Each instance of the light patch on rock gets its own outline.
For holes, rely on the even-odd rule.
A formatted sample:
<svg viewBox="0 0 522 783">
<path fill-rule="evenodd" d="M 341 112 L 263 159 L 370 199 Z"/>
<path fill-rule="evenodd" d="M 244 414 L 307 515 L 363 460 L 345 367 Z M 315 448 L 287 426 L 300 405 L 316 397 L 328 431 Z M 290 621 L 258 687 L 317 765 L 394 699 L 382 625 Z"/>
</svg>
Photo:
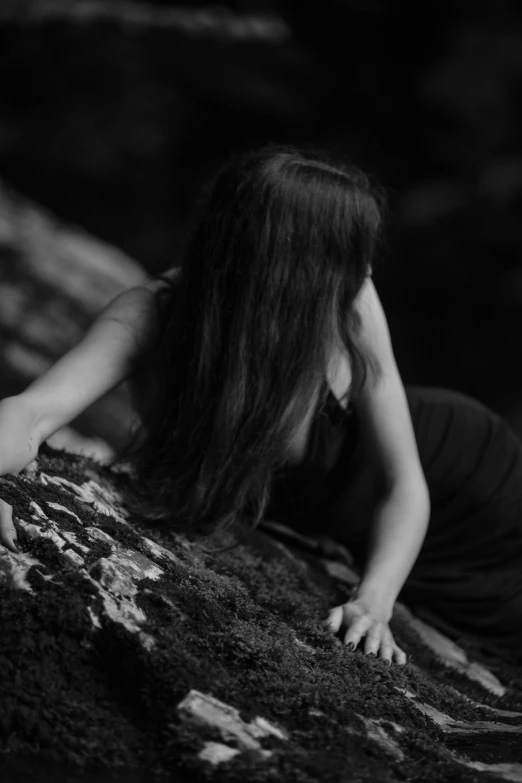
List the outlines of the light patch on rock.
<svg viewBox="0 0 522 783">
<path fill-rule="evenodd" d="M 394 731 L 398 734 L 402 734 L 406 731 L 405 727 L 404 727 L 397 723 L 388 719 L 384 719 L 373 719 L 375 723 L 379 724 L 380 726 L 385 725 L 386 728 L 390 727 Z"/>
<path fill-rule="evenodd" d="M 315 654 L 315 650 L 309 645 L 303 642 L 296 637 L 295 636 L 294 642 L 300 647 L 307 650 L 309 652 L 313 654 Z"/>
<path fill-rule="evenodd" d="M 130 578 L 139 579 L 148 578 L 153 580 L 157 580 L 164 574 L 164 570 L 144 555 L 134 550 L 125 548 L 118 544 L 109 558 L 115 563 L 122 572 L 127 574 Z"/>
<path fill-rule="evenodd" d="M 500 717 L 522 717 L 522 712 L 517 712 L 515 711 L 497 708 L 487 704 L 481 704 L 473 700 L 468 697 L 465 697 L 466 701 L 470 702 L 476 707 L 485 709 L 491 712 Z"/>
<path fill-rule="evenodd" d="M 105 612 L 112 621 L 121 623 L 128 630 L 137 634 L 144 647 L 149 651 L 154 647 L 156 643 L 153 637 L 141 630 L 141 626 L 146 620 L 146 615 L 135 603 L 133 599 L 138 591 L 135 581 L 147 577 L 155 580 L 164 573 L 162 569 L 140 553 L 122 547 L 113 539 L 114 550 L 109 558 L 100 558 L 91 566 L 86 574 L 87 578 L 96 585 L 102 599 Z"/>
<path fill-rule="evenodd" d="M 214 728 L 220 731 L 224 740 L 234 739 L 243 750 L 257 751 L 265 758 L 271 755 L 270 751 L 263 751 L 258 739 L 271 735 L 286 739 L 286 735 L 278 728 L 263 719 L 257 718 L 249 724 L 245 723 L 241 718 L 237 709 L 228 705 L 209 695 L 192 689 L 177 707 L 178 712 L 184 717 Z"/>
<path fill-rule="evenodd" d="M 92 479 L 83 483 L 79 489 L 82 497 L 85 501 L 93 505 L 97 511 L 112 517 L 122 524 L 129 526 L 127 519 L 129 513 L 123 508 L 121 494 L 107 486 L 103 487 Z"/>
<path fill-rule="evenodd" d="M 91 577 L 86 571 L 85 578 L 89 580 L 96 588 L 102 600 L 104 609 L 107 616 L 112 621 L 120 624 L 130 632 L 138 634 L 141 641 L 148 649 L 152 649 L 155 643 L 154 639 L 150 635 L 146 634 L 142 631 L 141 626 L 147 619 L 145 613 L 130 599 L 125 596 L 114 596 L 96 580 Z"/>
<path fill-rule="evenodd" d="M 90 582 L 95 585 L 101 597 L 105 613 L 110 620 L 121 624 L 129 631 L 137 634 L 145 649 L 151 650 L 156 643 L 153 637 L 143 631 L 141 627 L 146 620 L 146 615 L 132 600 L 137 591 L 134 581 L 147 577 L 155 580 L 164 573 L 162 569 L 142 554 L 123 547 L 111 537 L 96 528 L 90 528 L 91 533 L 95 531 L 94 537 L 103 540 L 110 540 L 114 548 L 111 558 L 101 558 L 105 565 L 104 573 L 107 583 L 117 594 L 113 595 L 105 585 L 94 579 L 84 568 L 84 559 L 69 546 L 60 554 L 59 562 L 66 567 L 79 568 Z M 19 556 L 10 553 L 0 561 L 0 572 L 9 585 L 33 592 L 25 577 L 31 565 L 43 565 L 38 561 L 24 554 Z M 51 520 L 45 522 L 46 528 L 21 520 L 17 520 L 19 527 L 28 538 L 52 540 L 60 551 L 66 546 L 66 541 L 55 530 L 56 523 Z M 91 613 L 94 627 L 101 627 L 100 623 L 96 624 Z M 109 581 L 109 570 L 113 580 Z"/>
<path fill-rule="evenodd" d="M 21 471 L 21 475 L 29 479 L 36 479 L 38 472 L 38 460 L 39 459 L 35 458 Z"/>
<path fill-rule="evenodd" d="M 90 567 L 89 572 L 103 587 L 118 595 L 132 597 L 139 591 L 135 582 L 145 578 L 156 580 L 164 574 L 164 570 L 152 561 L 137 551 L 125 548 L 111 538 L 113 550 L 110 556 L 100 558 Z"/>
<path fill-rule="evenodd" d="M 109 558 L 101 558 L 100 560 L 109 560 L 119 569 L 120 573 L 125 574 L 128 578 L 140 580 L 146 578 L 156 580 L 164 574 L 164 570 L 159 566 L 144 555 L 139 552 L 124 547 L 112 537 L 97 528 L 87 528 L 87 532 L 93 537 L 111 544 L 113 548 L 112 552 Z M 96 564 L 94 562 L 92 569 Z"/>
<path fill-rule="evenodd" d="M 49 475 L 42 471 L 38 475 L 37 477 L 44 486 L 50 484 L 60 487 L 65 490 L 76 496 L 78 495 L 79 487 L 66 479 Z"/>
<path fill-rule="evenodd" d="M 465 651 L 454 642 L 442 633 L 413 615 L 404 605 L 396 605 L 395 610 L 401 614 L 411 628 L 417 632 L 421 639 L 437 656 L 444 664 L 457 670 L 471 679 L 482 685 L 485 689 L 498 696 L 504 696 L 508 689 L 499 681 L 497 677 L 484 666 L 475 662 L 470 662 Z"/>
<path fill-rule="evenodd" d="M 102 586 L 116 595 L 132 597 L 137 594 L 138 589 L 131 577 L 121 571 L 114 562 L 107 558 L 100 558 L 90 567 L 89 572 Z"/>
<path fill-rule="evenodd" d="M 18 520 L 18 525 L 26 537 L 32 540 L 39 539 L 47 539 L 52 541 L 60 551 L 64 547 L 66 542 L 64 540 L 57 532 L 53 525 L 44 529 L 43 527 L 22 520 Z"/>
<path fill-rule="evenodd" d="M 36 538 L 40 536 L 41 530 L 40 526 L 33 524 L 21 519 L 16 520 L 16 526 L 21 529 L 26 537 L 32 539 Z"/>
<path fill-rule="evenodd" d="M 481 703 L 471 698 L 453 686 L 447 683 L 439 684 L 439 687 L 443 688 L 452 698 L 461 700 L 477 709 L 488 711 L 500 717 L 522 717 L 522 712 L 497 708 L 485 703 Z M 417 671 L 420 675 L 424 675 L 423 669 L 417 665 L 410 662 L 409 666 L 412 670 Z"/>
<path fill-rule="evenodd" d="M 60 554 L 59 558 L 59 562 L 66 567 L 78 568 L 84 565 L 85 561 L 80 555 L 73 550 L 68 547 L 64 552 Z"/>
<path fill-rule="evenodd" d="M 102 626 L 99 619 L 98 615 L 93 612 L 92 607 L 88 606 L 87 609 L 88 612 L 92 622 L 94 628 L 101 629 Z"/>
<path fill-rule="evenodd" d="M 443 729 L 442 730 L 450 734 L 475 734 L 498 733 L 513 733 L 522 734 L 522 726 L 518 726 L 490 721 L 465 721 L 452 718 L 431 705 L 419 702 L 414 694 L 407 690 L 397 687 L 396 689 L 404 694 L 420 712 L 427 716 Z"/>
<path fill-rule="evenodd" d="M 9 486 L 15 489 L 17 489 L 17 484 L 4 477 L 0 477 L 0 484 L 8 485 Z"/>
<path fill-rule="evenodd" d="M 44 511 L 41 508 L 34 500 L 29 503 L 29 508 L 33 510 L 36 513 L 31 518 L 38 519 L 42 519 L 47 520 L 48 518 Z"/>
<path fill-rule="evenodd" d="M 147 651 L 151 651 L 155 646 L 156 642 L 152 636 L 142 631 L 138 631 L 138 637 L 142 644 Z"/>
<path fill-rule="evenodd" d="M 98 541 L 102 541 L 109 544 L 115 548 L 118 546 L 118 542 L 109 534 L 97 527 L 90 526 L 86 528 L 86 532 L 90 535 L 88 536 Z"/>
<path fill-rule="evenodd" d="M 506 780 L 516 783 L 522 783 L 522 764 L 512 763 L 487 764 L 480 762 L 468 762 L 467 766 L 477 770 L 487 772 L 491 774 L 499 776 Z"/>
<path fill-rule="evenodd" d="M 57 503 L 46 501 L 46 503 L 50 508 L 64 512 L 73 517 L 79 524 L 83 525 L 81 519 L 73 512 L 69 509 L 62 505 Z"/>
<path fill-rule="evenodd" d="M 88 527 L 86 530 L 90 537 L 96 540 L 108 543 L 112 546 L 112 553 L 108 559 L 119 569 L 121 573 L 125 574 L 132 579 L 140 579 L 147 578 L 155 580 L 159 578 L 164 574 L 164 570 L 154 562 L 138 551 L 123 547 L 118 541 L 101 529 L 96 527 Z"/>
<path fill-rule="evenodd" d="M 44 485 L 50 483 L 61 487 L 67 490 L 80 500 L 91 506 L 97 511 L 113 518 L 125 526 L 130 525 L 125 517 L 129 514 L 121 505 L 121 496 L 114 490 L 107 488 L 102 488 L 98 483 L 91 479 L 84 483 L 80 486 L 64 478 L 56 476 L 51 476 L 43 472 L 39 474 L 40 480 Z"/>
<path fill-rule="evenodd" d="M 142 540 L 145 546 L 149 551 L 152 556 L 162 559 L 167 559 L 176 564 L 182 564 L 182 561 L 171 551 L 149 538 L 142 535 Z"/>
<path fill-rule="evenodd" d="M 75 534 L 69 531 L 61 531 L 62 537 L 86 554 L 90 551 L 89 547 L 83 545 L 78 542 Z"/>
<path fill-rule="evenodd" d="M 251 733 L 255 736 L 260 737 L 266 736 L 270 734 L 282 740 L 287 740 L 288 736 L 280 729 L 270 723 L 265 718 L 258 716 L 249 724 Z"/>
<path fill-rule="evenodd" d="M 197 756 L 202 760 L 206 760 L 215 765 L 228 761 L 235 756 L 240 753 L 240 751 L 223 744 L 214 742 L 206 742 L 204 747 Z"/>
<path fill-rule="evenodd" d="M 504 780 L 511 781 L 514 783 L 522 783 L 522 764 L 516 763 L 497 763 L 489 764 L 477 761 L 472 761 L 458 753 L 449 749 L 439 745 L 439 751 L 442 756 L 467 767 L 482 772 L 489 773 Z"/>
<path fill-rule="evenodd" d="M 522 727 L 513 725 L 487 721 L 463 721 L 454 719 L 430 705 L 414 702 L 414 705 L 422 712 L 429 717 L 443 729 L 446 733 L 468 734 L 499 733 L 515 733 L 522 734 Z"/>
<path fill-rule="evenodd" d="M 25 553 L 16 554 L 6 549 L 0 545 L 0 582 L 4 582 L 8 587 L 33 593 L 33 590 L 26 579 L 27 574 L 32 566 L 43 566 L 42 562 Z"/>
<path fill-rule="evenodd" d="M 39 574 L 40 578 L 44 580 L 45 581 L 50 581 L 54 580 L 55 576 L 55 575 L 50 574 L 52 575 L 42 573 L 42 572 L 37 569 L 37 573 Z"/>
<path fill-rule="evenodd" d="M 404 758 L 404 753 L 394 740 L 388 734 L 380 724 L 380 722 L 356 713 L 364 724 L 367 737 L 378 745 L 384 751 L 401 762 Z M 347 731 L 352 734 L 358 735 L 361 733 L 353 727 L 347 727 Z"/>
<path fill-rule="evenodd" d="M 94 539 L 111 545 L 112 549 L 112 553 L 108 559 L 118 567 L 120 571 L 133 579 L 140 579 L 147 578 L 155 580 L 164 574 L 164 570 L 144 555 L 134 550 L 123 547 L 119 542 L 107 533 L 99 528 L 95 527 L 88 527 L 86 530 L 90 537 Z"/>
</svg>

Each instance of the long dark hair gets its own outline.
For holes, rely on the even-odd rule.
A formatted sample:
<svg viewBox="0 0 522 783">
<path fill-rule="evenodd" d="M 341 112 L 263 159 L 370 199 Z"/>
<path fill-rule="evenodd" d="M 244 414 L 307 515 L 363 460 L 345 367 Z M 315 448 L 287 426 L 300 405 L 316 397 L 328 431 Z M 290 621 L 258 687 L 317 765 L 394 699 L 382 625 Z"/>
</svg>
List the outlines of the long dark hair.
<svg viewBox="0 0 522 783">
<path fill-rule="evenodd" d="M 132 446 L 117 459 L 130 459 L 139 477 L 133 506 L 148 520 L 167 520 L 186 529 L 209 533 L 245 518 L 253 528 L 261 521 L 269 504 L 274 473 L 284 464 L 286 448 L 314 405 L 322 410 L 327 396 L 326 369 L 334 347 L 343 345 L 351 358 L 354 382 L 350 394 L 355 395 L 373 366 L 357 347 L 358 314 L 352 304 L 372 266 L 381 222 L 382 190 L 371 185 L 368 177 L 353 165 L 329 162 L 323 154 L 300 151 L 292 147 L 269 145 L 262 149 L 234 155 L 222 166 L 202 194 L 189 236 L 188 251 L 171 309 L 165 308 L 158 346 L 158 384 L 155 401 Z"/>
</svg>

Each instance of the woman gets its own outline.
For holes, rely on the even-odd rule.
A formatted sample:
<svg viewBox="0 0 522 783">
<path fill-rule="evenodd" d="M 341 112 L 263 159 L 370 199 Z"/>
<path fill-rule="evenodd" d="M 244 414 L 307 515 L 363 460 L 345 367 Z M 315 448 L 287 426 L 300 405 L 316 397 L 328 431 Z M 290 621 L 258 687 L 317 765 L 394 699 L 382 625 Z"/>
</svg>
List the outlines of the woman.
<svg viewBox="0 0 522 783">
<path fill-rule="evenodd" d="M 505 424 L 489 410 L 467 397 L 442 390 L 404 389 L 393 354 L 386 319 L 371 277 L 381 221 L 381 197 L 361 171 L 288 148 L 268 146 L 261 150 L 234 156 L 218 173 L 199 206 L 183 274 L 178 269 L 116 298 L 96 321 L 79 345 L 21 394 L 0 402 L 0 473 L 20 471 L 37 452 L 38 445 L 124 377 L 133 380 L 141 424 L 124 458 L 132 460 L 140 478 L 141 493 L 135 504 L 146 518 L 195 526 L 201 533 L 246 517 L 254 527 L 264 518 L 278 518 L 306 531 L 326 530 L 351 548 L 361 569 L 361 582 L 350 602 L 331 610 L 326 623 L 351 648 L 402 664 L 406 659 L 388 626 L 397 597 L 431 612 L 433 621 L 453 633 L 465 633 L 498 652 L 516 654 L 522 643 L 522 448 Z M 2 515 L 3 543 L 12 548 L 16 532 L 5 504 Z"/>
</svg>

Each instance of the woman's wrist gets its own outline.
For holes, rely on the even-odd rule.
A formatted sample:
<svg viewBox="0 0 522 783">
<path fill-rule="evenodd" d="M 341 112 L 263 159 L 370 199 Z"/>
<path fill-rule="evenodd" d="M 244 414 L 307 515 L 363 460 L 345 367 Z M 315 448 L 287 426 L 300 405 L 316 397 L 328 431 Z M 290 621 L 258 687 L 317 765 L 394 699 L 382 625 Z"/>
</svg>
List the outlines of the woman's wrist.
<svg viewBox="0 0 522 783">
<path fill-rule="evenodd" d="M 0 476 L 9 473 L 17 473 L 24 469 L 37 455 L 39 446 L 41 445 L 40 434 L 37 424 L 37 416 L 30 403 L 21 395 L 4 398 L 0 403 L 0 439 L 2 446 L 0 457 Z"/>
<path fill-rule="evenodd" d="M 48 436 L 46 429 L 48 427 L 45 416 L 45 412 L 38 403 L 38 395 L 32 395 L 29 386 L 26 390 L 13 397 L 13 405 L 17 418 L 24 421 L 27 431 L 32 439 L 37 442 L 38 448 Z"/>
<path fill-rule="evenodd" d="M 394 593 L 385 584 L 381 584 L 366 582 L 363 578 L 354 592 L 353 598 L 373 607 L 378 607 L 379 611 L 391 617 L 396 597 Z"/>
<path fill-rule="evenodd" d="M 386 608 L 391 612 L 395 602 L 416 560 L 428 528 L 430 510 L 428 494 L 420 484 L 418 488 L 396 486 L 383 500 L 375 512 L 366 560 L 358 590 L 358 596 L 371 603 Z"/>
</svg>

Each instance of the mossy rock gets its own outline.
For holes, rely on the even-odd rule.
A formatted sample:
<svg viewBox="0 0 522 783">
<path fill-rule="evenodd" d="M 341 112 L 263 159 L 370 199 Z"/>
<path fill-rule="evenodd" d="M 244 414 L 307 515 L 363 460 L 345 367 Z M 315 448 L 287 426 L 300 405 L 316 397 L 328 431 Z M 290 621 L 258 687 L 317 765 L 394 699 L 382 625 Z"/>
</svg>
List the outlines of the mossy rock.
<svg viewBox="0 0 522 783">
<path fill-rule="evenodd" d="M 0 694 L 0 776 L 6 783 L 27 779 L 62 781 L 149 780 L 152 774 L 168 780 L 271 781 L 434 781 L 522 780 L 522 671 L 504 660 L 487 658 L 464 640 L 458 645 L 398 603 L 390 626 L 399 645 L 409 654 L 409 662 L 401 668 L 347 649 L 320 625 L 331 607 L 349 598 L 355 574 L 347 565 L 298 546 L 298 539 L 283 544 L 265 531 L 256 531 L 235 547 L 231 532 L 195 541 L 170 528 L 149 527 L 125 509 L 125 492 L 132 478 L 89 459 L 43 446 L 37 459 L 21 474 L 0 479 L 0 496 L 13 506 L 22 554 L 0 551 Z"/>
</svg>

